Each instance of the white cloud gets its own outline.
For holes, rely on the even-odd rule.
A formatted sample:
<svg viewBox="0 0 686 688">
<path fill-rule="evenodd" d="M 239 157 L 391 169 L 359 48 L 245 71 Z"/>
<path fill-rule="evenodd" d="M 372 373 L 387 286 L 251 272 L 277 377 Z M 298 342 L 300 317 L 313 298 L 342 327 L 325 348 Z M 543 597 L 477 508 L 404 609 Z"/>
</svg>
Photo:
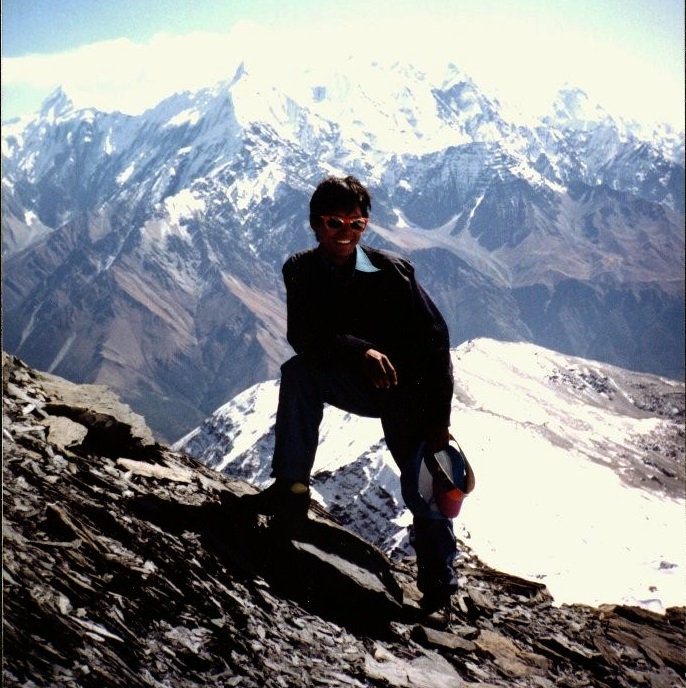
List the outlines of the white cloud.
<svg viewBox="0 0 686 688">
<path fill-rule="evenodd" d="M 205 85 L 229 76 L 230 48 L 232 41 L 230 37 L 210 34 L 191 34 L 181 37 L 157 35 L 147 44 L 137 44 L 127 39 L 103 42 L 82 47 L 72 52 L 57 54 L 3 59 L 3 88 L 25 85 L 35 88 L 43 88 L 49 91 L 61 85 L 77 106 L 91 105 L 106 110 L 118 109 L 134 114 L 142 111 L 172 93 Z"/>
<path fill-rule="evenodd" d="M 241 59 L 268 69 L 275 79 L 291 80 L 299 69 L 358 64 L 375 59 L 405 59 L 431 68 L 451 60 L 475 79 L 479 85 L 526 110 L 539 112 L 550 103 L 558 87 L 567 82 L 580 86 L 613 113 L 645 120 L 656 119 L 683 126 L 683 88 L 680 80 L 656 69 L 652 64 L 606 42 L 599 44 L 595 38 L 564 29 L 533 24 L 476 20 L 438 24 L 428 20 L 398 20 L 385 22 L 382 31 L 376 23 L 364 26 L 338 23 L 334 30 L 327 24 L 311 24 L 304 28 L 287 30 L 242 23 L 226 34 L 194 33 L 182 36 L 158 35 L 145 45 L 125 39 L 96 43 L 67 53 L 3 59 L 3 96 L 10 106 L 14 88 L 45 89 L 45 95 L 61 84 L 77 106 L 91 105 L 106 110 L 119 109 L 133 114 L 144 110 L 171 93 L 204 86 L 231 77 Z"/>
</svg>

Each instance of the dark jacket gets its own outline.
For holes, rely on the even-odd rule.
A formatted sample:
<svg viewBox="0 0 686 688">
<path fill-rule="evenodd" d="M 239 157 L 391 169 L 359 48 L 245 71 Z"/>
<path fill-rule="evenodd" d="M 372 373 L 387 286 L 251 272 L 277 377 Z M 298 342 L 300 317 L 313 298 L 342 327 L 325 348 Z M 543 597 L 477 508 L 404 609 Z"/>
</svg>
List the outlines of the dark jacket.
<svg viewBox="0 0 686 688">
<path fill-rule="evenodd" d="M 417 391 L 417 410 L 424 409 L 426 423 L 445 426 L 449 424 L 453 380 L 448 330 L 444 319 L 431 299 L 415 279 L 414 268 L 406 259 L 391 253 L 367 247 L 359 247 L 378 271 L 366 272 L 355 270 L 353 264 L 343 268 L 336 268 L 329 263 L 318 248 L 303 251 L 289 258 L 283 266 L 283 274 L 287 295 L 287 339 L 296 352 L 324 369 L 358 374 L 363 370 L 364 354 L 371 347 L 387 356 L 397 370 L 399 385 L 413 385 Z"/>
</svg>

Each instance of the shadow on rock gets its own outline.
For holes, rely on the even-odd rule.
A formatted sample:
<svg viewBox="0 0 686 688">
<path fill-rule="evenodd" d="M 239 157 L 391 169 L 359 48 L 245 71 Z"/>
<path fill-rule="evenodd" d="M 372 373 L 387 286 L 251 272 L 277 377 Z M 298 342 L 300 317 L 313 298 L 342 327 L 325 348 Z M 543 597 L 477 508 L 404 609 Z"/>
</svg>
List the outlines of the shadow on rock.
<svg viewBox="0 0 686 688">
<path fill-rule="evenodd" d="M 175 533 L 192 532 L 200 535 L 204 548 L 237 573 L 247 577 L 262 577 L 277 594 L 295 601 L 308 611 L 346 627 L 351 632 L 380 636 L 388 632 L 389 622 L 402 616 L 403 591 L 391 572 L 391 564 L 383 553 L 356 535 L 329 520 L 321 508 L 310 509 L 310 518 L 293 527 L 279 526 L 266 517 L 247 513 L 240 506 L 240 498 L 224 490 L 218 503 L 191 505 L 163 499 L 155 495 L 140 496 L 131 500 L 131 508 L 137 516 L 151 522 L 166 531 Z"/>
</svg>

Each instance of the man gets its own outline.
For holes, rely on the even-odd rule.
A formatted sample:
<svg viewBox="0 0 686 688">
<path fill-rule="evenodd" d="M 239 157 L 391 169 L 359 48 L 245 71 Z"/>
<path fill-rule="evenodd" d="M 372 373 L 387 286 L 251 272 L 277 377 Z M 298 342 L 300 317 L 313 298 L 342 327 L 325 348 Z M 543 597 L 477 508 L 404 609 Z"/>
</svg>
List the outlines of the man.
<svg viewBox="0 0 686 688">
<path fill-rule="evenodd" d="M 358 244 L 367 226 L 371 202 L 369 193 L 355 177 L 330 177 L 321 182 L 310 200 L 310 223 L 319 245 L 290 257 L 282 267 L 287 295 L 287 338 L 297 354 L 282 366 L 272 471 L 275 483 L 251 500 L 254 510 L 293 519 L 306 516 L 309 500 L 309 481 L 318 443 L 318 431 L 326 402 L 354 414 L 380 418 L 389 450 L 400 469 L 403 500 L 414 515 L 412 543 L 417 555 L 418 587 L 423 592 L 422 605 L 432 611 L 446 605 L 457 586 L 453 566 L 457 548 L 451 521 L 432 512 L 418 493 L 416 459 L 421 442 L 434 453 L 448 445 L 453 380 L 447 326 L 433 302 L 417 282 L 410 262 L 398 256 Z"/>
</svg>

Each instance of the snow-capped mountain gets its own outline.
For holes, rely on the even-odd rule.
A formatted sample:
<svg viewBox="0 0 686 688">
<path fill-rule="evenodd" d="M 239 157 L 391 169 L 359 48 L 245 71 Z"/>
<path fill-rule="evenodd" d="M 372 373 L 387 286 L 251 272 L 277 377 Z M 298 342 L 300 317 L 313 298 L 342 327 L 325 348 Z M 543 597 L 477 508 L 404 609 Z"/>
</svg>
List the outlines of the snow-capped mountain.
<svg viewBox="0 0 686 688">
<path fill-rule="evenodd" d="M 684 383 L 637 373 L 594 361 L 563 355 L 534 345 L 478 339 L 452 350 L 456 379 L 451 428 L 474 468 L 478 485 L 466 499 L 455 525 L 457 534 L 486 563 L 497 569 L 544 582 L 558 603 L 614 603 L 637 604 L 659 610 L 684 603 L 686 552 L 683 546 L 684 490 Z M 344 523 L 392 555 L 407 552 L 406 526 L 412 521 L 401 500 L 396 468 L 387 450 L 378 420 L 352 416 L 332 407 L 326 407 L 312 481 L 313 495 Z M 278 381 L 259 383 L 223 406 L 174 446 L 228 475 L 245 478 L 262 487 L 269 482 Z"/>
<path fill-rule="evenodd" d="M 280 268 L 287 255 L 314 243 L 307 222 L 309 196 L 325 174 L 357 174 L 373 195 L 372 221 L 366 235 L 368 243 L 406 254 L 448 320 L 453 345 L 480 336 L 532 343 L 678 379 L 684 373 L 684 132 L 646 131 L 603 110 L 578 89 L 567 87 L 534 125 L 517 123 L 453 63 L 434 71 L 398 62 L 367 62 L 361 57 L 337 68 L 310 67 L 276 82 L 268 64 L 246 60 L 232 68 L 228 79 L 202 90 L 176 94 L 139 116 L 75 109 L 64 92 L 55 92 L 35 118 L 3 126 L 3 346 L 34 366 L 74 380 L 106 383 L 143 415 L 162 439 L 177 439 L 231 397 L 255 383 L 275 377 L 290 350 L 285 340 L 285 307 Z"/>
</svg>

